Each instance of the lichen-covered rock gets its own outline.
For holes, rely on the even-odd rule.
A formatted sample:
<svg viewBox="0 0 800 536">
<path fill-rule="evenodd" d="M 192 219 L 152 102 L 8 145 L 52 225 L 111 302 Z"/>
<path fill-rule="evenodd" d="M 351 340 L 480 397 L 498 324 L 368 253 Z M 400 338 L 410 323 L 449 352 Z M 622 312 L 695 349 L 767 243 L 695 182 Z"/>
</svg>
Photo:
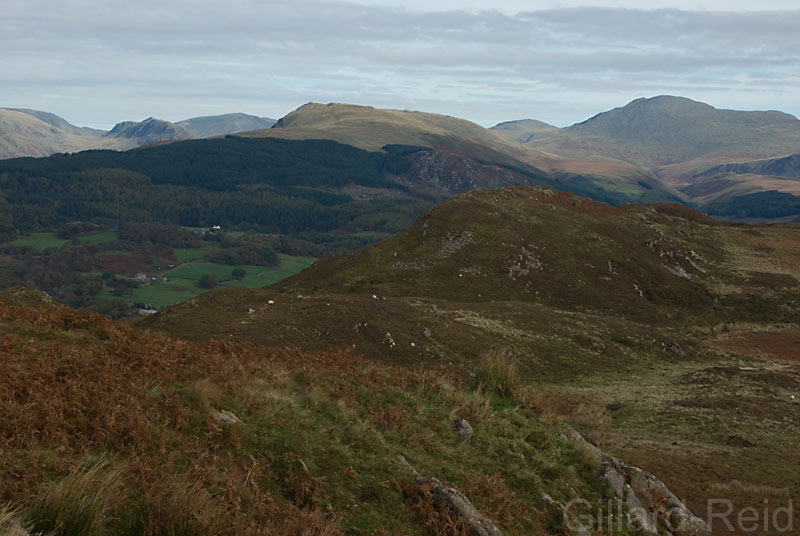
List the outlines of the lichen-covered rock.
<svg viewBox="0 0 800 536">
<path fill-rule="evenodd" d="M 710 536 L 710 530 L 706 523 L 695 515 L 668 489 L 666 485 L 652 474 L 601 452 L 596 446 L 585 440 L 579 432 L 571 427 L 565 426 L 563 431 L 558 431 L 559 436 L 585 448 L 597 457 L 601 464 L 600 478 L 626 506 L 633 526 L 637 531 L 650 536 L 657 536 L 660 529 L 673 536 Z"/>
<path fill-rule="evenodd" d="M 465 419 L 461 418 L 459 419 L 455 419 L 452 424 L 454 430 L 456 434 L 466 441 L 469 441 L 473 435 L 473 429 L 469 422 Z"/>
<path fill-rule="evenodd" d="M 706 523 L 695 515 L 668 489 L 666 485 L 652 474 L 608 455 L 602 455 L 600 459 L 601 463 L 601 477 L 615 493 L 628 506 L 633 522 L 646 534 L 657 535 L 659 527 L 675 536 L 709 536 L 710 531 Z"/>
</svg>

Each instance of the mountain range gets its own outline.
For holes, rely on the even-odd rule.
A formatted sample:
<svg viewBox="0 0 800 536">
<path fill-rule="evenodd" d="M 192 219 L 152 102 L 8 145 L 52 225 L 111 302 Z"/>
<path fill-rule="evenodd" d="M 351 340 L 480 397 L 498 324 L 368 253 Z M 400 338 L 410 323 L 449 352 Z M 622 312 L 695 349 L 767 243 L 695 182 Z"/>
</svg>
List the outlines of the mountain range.
<svg viewBox="0 0 800 536">
<path fill-rule="evenodd" d="M 275 120 L 237 113 L 193 118 L 174 123 L 150 117 L 140 122 L 130 121 L 120 122 L 109 131 L 75 126 L 55 114 L 35 110 L 23 109 L 0 108 L 0 159 L 27 156 L 40 157 L 63 152 L 75 152 L 92 149 L 104 149 L 125 150 L 152 143 L 230 134 L 245 130 L 268 128 L 274 124 Z"/>
<path fill-rule="evenodd" d="M 741 217 L 773 218 L 777 212 L 760 213 L 759 201 L 765 193 L 775 191 L 793 196 L 800 194 L 800 178 L 781 167 L 783 159 L 800 151 L 800 120 L 778 111 L 750 112 L 719 109 L 682 97 L 660 96 L 640 99 L 563 129 L 532 119 L 505 122 L 488 129 L 468 121 L 444 115 L 343 104 L 306 104 L 277 121 L 240 114 L 193 118 L 175 123 L 150 118 L 142 122 L 121 122 L 108 132 L 77 127 L 52 114 L 27 110 L 0 110 L 0 156 L 41 156 L 54 152 L 72 152 L 87 148 L 124 150 L 146 144 L 234 134 L 250 138 L 327 139 L 370 151 L 380 151 L 387 145 L 406 145 L 428 149 L 411 157 L 418 185 L 450 193 L 476 188 L 524 185 L 534 176 L 562 189 L 610 203 L 670 201 L 683 202 L 710 213 L 720 213 L 720 205 L 746 196 L 747 205 Z M 791 199 L 777 213 L 782 217 L 796 216 Z"/>
</svg>

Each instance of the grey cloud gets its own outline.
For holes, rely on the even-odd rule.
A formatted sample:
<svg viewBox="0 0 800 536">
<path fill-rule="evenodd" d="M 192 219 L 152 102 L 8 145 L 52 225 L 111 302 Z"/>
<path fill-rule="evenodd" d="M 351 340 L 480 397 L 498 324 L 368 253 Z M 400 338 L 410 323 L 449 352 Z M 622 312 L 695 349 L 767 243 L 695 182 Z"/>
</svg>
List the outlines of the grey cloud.
<svg viewBox="0 0 800 536">
<path fill-rule="evenodd" d="M 40 107 L 63 113 L 59 102 L 95 123 L 155 115 L 177 120 L 189 115 L 230 111 L 220 107 L 235 104 L 248 112 L 279 116 L 307 100 L 336 100 L 395 107 L 412 106 L 463 116 L 462 108 L 477 114 L 471 118 L 485 122 L 529 115 L 562 124 L 582 119 L 583 110 L 599 111 L 617 95 L 613 105 L 624 105 L 625 99 L 655 93 L 682 93 L 695 98 L 718 98 L 724 102 L 761 98 L 751 106 L 800 110 L 800 98 L 793 90 L 800 68 L 800 11 L 735 13 L 599 8 L 556 9 L 508 15 L 493 11 L 422 13 L 336 2 L 186 1 L 103 2 L 42 0 L 31 2 L 7 0 L 0 26 L 0 60 L 3 70 L 1 105 Z M 90 91 L 99 97 L 81 106 L 80 96 Z M 113 117 L 99 118 L 113 109 L 120 110 Z"/>
</svg>

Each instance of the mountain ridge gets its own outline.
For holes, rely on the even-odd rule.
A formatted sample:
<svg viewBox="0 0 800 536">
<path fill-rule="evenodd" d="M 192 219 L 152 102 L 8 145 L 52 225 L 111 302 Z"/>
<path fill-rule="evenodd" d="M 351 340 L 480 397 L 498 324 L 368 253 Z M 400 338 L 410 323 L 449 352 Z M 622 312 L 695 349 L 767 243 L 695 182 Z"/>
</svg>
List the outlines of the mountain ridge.
<svg viewBox="0 0 800 536">
<path fill-rule="evenodd" d="M 183 128 L 195 138 L 202 138 L 270 128 L 276 123 L 275 119 L 250 115 L 242 113 L 229 113 L 220 115 L 195 117 L 176 122 L 176 125 Z"/>
<path fill-rule="evenodd" d="M 126 150 L 153 143 L 232 134 L 242 131 L 271 126 L 275 120 L 237 113 L 189 118 L 176 123 L 150 118 L 140 121 L 120 121 L 109 131 L 73 125 L 56 114 L 37 110 L 18 108 L 0 108 L 0 159 L 23 157 L 44 157 L 63 152 L 75 152 L 94 149 Z"/>
</svg>

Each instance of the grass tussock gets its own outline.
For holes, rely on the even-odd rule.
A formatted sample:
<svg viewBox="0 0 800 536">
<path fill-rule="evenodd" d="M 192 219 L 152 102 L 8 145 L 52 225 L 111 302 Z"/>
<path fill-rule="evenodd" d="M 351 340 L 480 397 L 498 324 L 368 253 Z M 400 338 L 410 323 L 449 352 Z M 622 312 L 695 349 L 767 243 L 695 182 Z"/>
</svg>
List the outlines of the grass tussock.
<svg viewBox="0 0 800 536">
<path fill-rule="evenodd" d="M 215 499 L 202 484 L 185 478 L 181 478 L 176 481 L 155 490 L 147 497 L 142 517 L 134 520 L 132 532 L 156 536 L 214 536 L 228 533 L 231 525 L 231 516 L 224 501 Z"/>
<path fill-rule="evenodd" d="M 99 536 L 105 534 L 113 521 L 115 503 L 119 498 L 122 487 L 121 473 L 106 462 L 102 462 L 89 466 L 83 466 L 60 481 L 44 487 L 34 499 L 28 515 L 32 526 L 37 533 L 45 533 L 55 536 Z"/>
<path fill-rule="evenodd" d="M 522 386 L 522 379 L 516 361 L 513 357 L 510 350 L 505 348 L 487 351 L 480 357 L 475 370 L 475 387 L 510 400 L 515 400 L 520 394 Z"/>
</svg>

